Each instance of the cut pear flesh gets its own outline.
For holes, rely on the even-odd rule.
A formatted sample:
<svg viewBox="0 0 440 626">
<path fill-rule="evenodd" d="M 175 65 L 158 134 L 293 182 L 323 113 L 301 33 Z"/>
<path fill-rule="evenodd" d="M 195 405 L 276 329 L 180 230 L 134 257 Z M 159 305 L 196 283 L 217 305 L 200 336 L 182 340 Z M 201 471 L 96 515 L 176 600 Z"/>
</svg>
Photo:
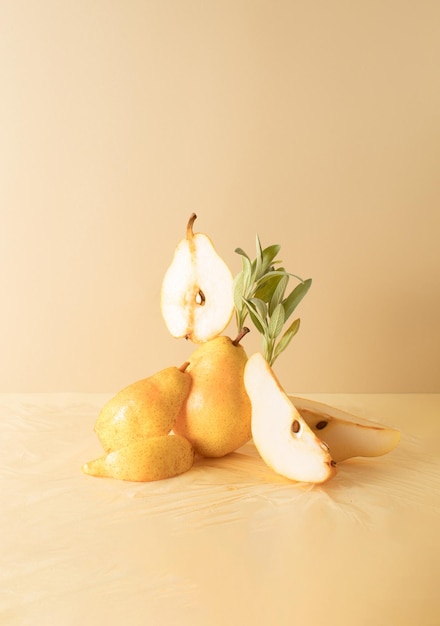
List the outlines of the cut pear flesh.
<svg viewBox="0 0 440 626">
<path fill-rule="evenodd" d="M 289 395 L 289 399 L 315 434 L 328 445 L 332 457 L 337 463 L 356 456 L 369 457 L 381 456 L 389 452 L 397 446 L 400 440 L 400 430 L 380 425 L 364 419 L 362 420 L 342 410 L 316 401 Z"/>
<path fill-rule="evenodd" d="M 197 215 L 192 214 L 187 226 L 187 236 L 177 245 L 172 262 L 164 276 L 161 291 L 161 312 L 167 327 L 173 337 L 189 339 L 196 343 L 202 343 L 220 334 L 226 327 L 231 319 L 234 310 L 233 295 L 233 277 L 227 265 L 217 253 L 211 240 L 204 233 L 193 233 L 192 227 Z"/>
<path fill-rule="evenodd" d="M 326 445 L 314 434 L 289 399 L 266 360 L 261 353 L 255 353 L 247 361 L 244 373 L 245 387 L 252 404 L 252 434 L 254 443 L 263 460 L 277 473 L 295 481 L 314 483 L 321 483 L 332 477 L 337 469 Z"/>
</svg>

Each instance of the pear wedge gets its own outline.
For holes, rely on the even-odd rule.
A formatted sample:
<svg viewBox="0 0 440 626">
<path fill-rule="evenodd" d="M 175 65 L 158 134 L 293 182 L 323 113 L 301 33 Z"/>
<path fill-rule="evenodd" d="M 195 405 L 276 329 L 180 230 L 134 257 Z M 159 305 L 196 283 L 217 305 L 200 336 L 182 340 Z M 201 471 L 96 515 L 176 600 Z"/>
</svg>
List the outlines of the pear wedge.
<svg viewBox="0 0 440 626">
<path fill-rule="evenodd" d="M 176 247 L 173 259 L 164 276 L 161 289 L 161 312 L 167 328 L 174 338 L 188 338 L 195 343 L 203 343 L 220 334 L 226 327 L 231 319 L 234 310 L 233 293 L 233 276 L 222 258 L 218 255 L 212 242 L 206 234 L 193 232 L 193 225 L 197 215 L 193 213 L 188 221 L 186 236 Z"/>
<path fill-rule="evenodd" d="M 191 445 L 185 438 L 175 435 L 165 435 L 138 440 L 122 448 L 83 465 L 82 470 L 85 474 L 98 477 L 109 477 L 127 481 L 148 482 L 174 477 L 189 470 L 193 464 L 194 458 L 194 451 Z"/>
<path fill-rule="evenodd" d="M 401 439 L 399 430 L 357 418 L 349 413 L 316 401 L 289 395 L 289 399 L 315 434 L 328 445 L 332 457 L 337 463 L 353 457 L 374 457 L 386 454 L 395 448 Z"/>
<path fill-rule="evenodd" d="M 268 363 L 260 353 L 254 353 L 247 361 L 244 371 L 244 384 L 252 405 L 252 434 L 254 443 L 263 460 L 277 473 L 295 481 L 311 483 L 321 483 L 331 478 L 336 473 L 336 464 L 332 458 L 327 447 L 311 430 L 289 399 Z"/>
</svg>

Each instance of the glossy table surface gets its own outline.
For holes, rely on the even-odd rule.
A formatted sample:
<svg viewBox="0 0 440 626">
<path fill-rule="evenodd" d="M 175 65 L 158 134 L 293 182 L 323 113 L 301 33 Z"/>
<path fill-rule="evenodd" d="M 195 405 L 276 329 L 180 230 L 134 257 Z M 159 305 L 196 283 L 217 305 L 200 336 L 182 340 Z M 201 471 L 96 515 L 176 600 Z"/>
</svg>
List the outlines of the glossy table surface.
<svg viewBox="0 0 440 626">
<path fill-rule="evenodd" d="M 134 483 L 83 476 L 81 464 L 102 454 L 93 427 L 97 414 L 110 394 L 0 394 L 2 435 L 0 439 L 1 515 L 0 623 L 10 626 L 169 625 L 190 626 L 244 625 L 353 626 L 438 626 L 440 622 L 439 584 L 440 571 L 440 394 L 302 394 L 295 390 L 295 394 L 313 398 L 365 418 L 399 428 L 403 434 L 399 446 L 386 456 L 372 459 L 354 459 L 341 464 L 335 478 L 319 487 L 294 483 L 274 474 L 261 460 L 252 442 L 225 458 L 197 460 L 192 470 L 178 477 L 152 483 Z"/>
</svg>

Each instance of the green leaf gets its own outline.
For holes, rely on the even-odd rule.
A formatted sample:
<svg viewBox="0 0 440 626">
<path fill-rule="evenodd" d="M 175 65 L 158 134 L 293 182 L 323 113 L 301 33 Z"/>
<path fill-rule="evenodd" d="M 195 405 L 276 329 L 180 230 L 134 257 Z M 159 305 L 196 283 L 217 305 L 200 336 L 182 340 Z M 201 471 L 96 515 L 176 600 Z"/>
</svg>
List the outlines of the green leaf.
<svg viewBox="0 0 440 626">
<path fill-rule="evenodd" d="M 271 364 L 272 359 L 273 345 L 273 340 L 270 338 L 264 335 L 262 338 L 262 351 L 265 358 L 268 363 Z"/>
<path fill-rule="evenodd" d="M 272 316 L 275 309 L 278 305 L 282 302 L 287 285 L 289 281 L 289 276 L 284 273 L 281 279 L 275 289 L 270 301 L 269 306 L 269 315 Z M 283 313 L 284 315 L 284 308 Z"/>
<path fill-rule="evenodd" d="M 237 248 L 235 249 L 235 253 L 236 253 L 247 258 L 250 262 L 250 259 L 246 252 L 241 248 Z"/>
<path fill-rule="evenodd" d="M 234 279 L 233 288 L 233 295 L 235 308 L 239 311 L 241 311 L 243 304 L 242 300 L 244 293 L 244 276 L 243 272 L 239 272 Z"/>
<path fill-rule="evenodd" d="M 262 320 L 266 320 L 268 311 L 267 312 L 267 307 L 266 303 L 262 300 L 254 297 L 254 298 L 249 299 L 249 302 L 252 302 L 259 314 Z"/>
<path fill-rule="evenodd" d="M 252 271 L 251 262 L 247 256 L 242 256 L 242 263 L 243 285 L 243 293 L 245 297 L 247 296 L 252 284 Z"/>
<path fill-rule="evenodd" d="M 272 362 L 274 362 L 277 357 L 285 350 L 291 341 L 298 331 L 300 326 L 300 319 L 298 318 L 293 322 L 285 332 L 279 341 L 275 348 Z"/>
<path fill-rule="evenodd" d="M 294 290 L 290 294 L 283 302 L 285 313 L 285 318 L 288 319 L 292 313 L 307 293 L 312 283 L 312 279 L 307 279 L 296 286 Z"/>
<path fill-rule="evenodd" d="M 253 265 L 254 273 L 254 280 L 258 280 L 262 273 L 263 259 L 263 251 L 261 245 L 260 238 L 256 234 L 256 257 Z"/>
<path fill-rule="evenodd" d="M 255 291 L 255 297 L 262 299 L 264 302 L 269 303 L 277 286 L 283 275 L 279 272 L 273 272 L 274 275 L 269 277 L 267 280 L 263 281 L 259 287 Z"/>
<path fill-rule="evenodd" d="M 279 303 L 275 308 L 271 317 L 268 328 L 268 333 L 271 338 L 276 338 L 280 333 L 283 327 L 285 320 L 284 309 L 282 303 Z"/>
<path fill-rule="evenodd" d="M 280 250 L 280 245 L 275 244 L 265 248 L 262 253 L 263 257 L 262 269 L 262 273 L 266 273 L 268 269 L 274 262 L 278 263 L 282 261 L 273 261 Z"/>
<path fill-rule="evenodd" d="M 243 300 L 249 312 L 250 318 L 251 316 L 252 321 L 257 329 L 262 335 L 266 334 L 267 330 L 265 327 L 265 321 L 261 318 L 257 309 L 253 303 L 243 298 Z"/>
<path fill-rule="evenodd" d="M 278 277 L 286 274 L 285 270 L 283 268 L 279 268 L 275 270 L 271 270 L 265 273 L 262 277 L 255 282 L 258 287 L 262 285 L 268 280 L 274 276 Z"/>
</svg>

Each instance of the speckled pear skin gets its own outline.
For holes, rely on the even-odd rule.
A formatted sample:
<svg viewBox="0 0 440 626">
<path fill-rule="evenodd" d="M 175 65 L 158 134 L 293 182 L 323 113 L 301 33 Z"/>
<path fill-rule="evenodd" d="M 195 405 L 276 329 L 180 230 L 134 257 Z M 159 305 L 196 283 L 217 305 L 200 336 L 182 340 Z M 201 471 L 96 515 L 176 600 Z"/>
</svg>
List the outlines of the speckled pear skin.
<svg viewBox="0 0 440 626">
<path fill-rule="evenodd" d="M 172 429 L 178 413 L 189 392 L 192 377 L 186 372 L 176 367 L 169 367 L 158 372 L 150 377 L 134 382 L 120 391 L 104 405 L 97 419 L 95 426 L 95 431 L 104 449 L 108 453 L 134 442 L 139 438 L 145 438 L 168 434 Z"/>
<path fill-rule="evenodd" d="M 221 457 L 232 452 L 251 439 L 251 404 L 244 387 L 243 374 L 247 358 L 244 348 L 240 345 L 235 345 L 228 336 L 219 336 L 203 344 L 193 352 L 189 359 L 188 371 L 192 379 L 192 383 L 188 397 L 181 406 L 173 431 L 189 439 L 198 454 L 207 457 Z"/>
<path fill-rule="evenodd" d="M 120 449 L 85 464 L 82 469 L 85 474 L 100 477 L 109 477 L 126 481 L 147 482 L 161 480 L 173 477 L 188 471 L 192 467 L 194 460 L 194 451 L 189 441 L 182 437 L 175 435 L 164 435 L 160 436 L 140 439 Z"/>
</svg>

